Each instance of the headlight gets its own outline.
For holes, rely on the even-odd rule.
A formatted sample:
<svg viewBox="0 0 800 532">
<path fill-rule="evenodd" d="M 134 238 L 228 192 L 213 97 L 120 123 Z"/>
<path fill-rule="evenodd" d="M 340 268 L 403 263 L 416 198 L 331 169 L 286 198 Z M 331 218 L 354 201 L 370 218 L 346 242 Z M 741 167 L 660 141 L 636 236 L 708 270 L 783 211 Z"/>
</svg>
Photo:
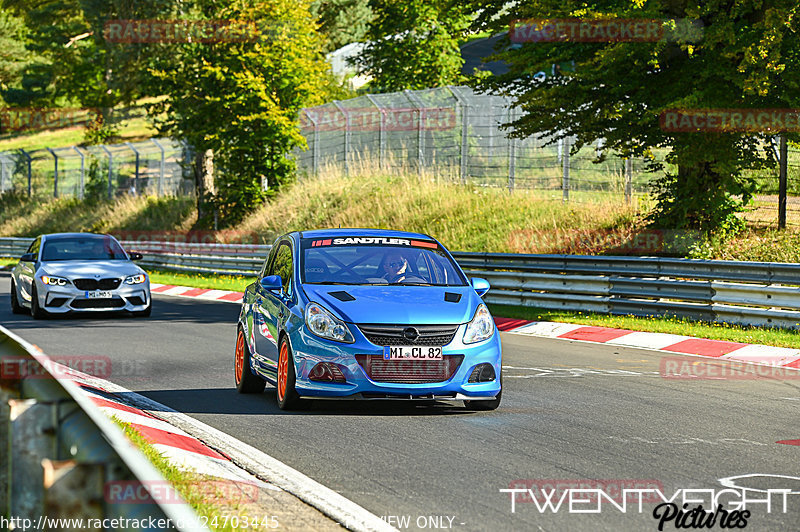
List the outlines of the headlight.
<svg viewBox="0 0 800 532">
<path fill-rule="evenodd" d="M 67 279 L 45 275 L 42 275 L 41 278 L 42 282 L 47 285 L 62 286 L 69 284 L 69 282 Z"/>
<path fill-rule="evenodd" d="M 354 339 L 345 323 L 331 314 L 328 310 L 316 303 L 309 303 L 305 312 L 305 321 L 308 328 L 312 333 L 320 337 L 346 343 L 353 343 Z"/>
<path fill-rule="evenodd" d="M 143 274 L 132 275 L 134 276 L 128 276 L 125 280 L 125 284 L 140 284 L 145 282 L 146 280 L 146 275 L 142 273 Z"/>
<path fill-rule="evenodd" d="M 485 304 L 480 304 L 476 310 L 474 317 L 468 324 L 464 336 L 463 343 L 468 344 L 485 340 L 491 337 L 495 330 L 495 326 L 492 317 Z"/>
</svg>

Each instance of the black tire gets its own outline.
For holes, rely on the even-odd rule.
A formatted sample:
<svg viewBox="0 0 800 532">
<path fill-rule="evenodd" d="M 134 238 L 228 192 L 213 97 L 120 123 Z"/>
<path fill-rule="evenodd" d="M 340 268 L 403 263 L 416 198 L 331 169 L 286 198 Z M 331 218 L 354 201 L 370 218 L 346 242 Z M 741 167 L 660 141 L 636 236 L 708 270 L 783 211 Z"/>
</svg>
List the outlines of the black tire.
<svg viewBox="0 0 800 532">
<path fill-rule="evenodd" d="M 31 307 L 31 314 L 34 319 L 47 319 L 50 314 L 39 306 L 38 293 L 34 284 L 32 292 Z"/>
<path fill-rule="evenodd" d="M 251 362 L 249 349 L 244 337 L 243 329 L 240 327 L 238 331 L 236 344 L 234 373 L 236 388 L 238 392 L 243 394 L 264 392 L 266 384 L 265 380 L 252 373 L 251 369 Z M 241 365 L 238 362 L 240 348 L 242 351 Z"/>
<path fill-rule="evenodd" d="M 26 309 L 20 305 L 17 296 L 17 289 L 15 284 L 12 279 L 11 286 L 11 292 L 10 296 L 11 300 L 11 309 L 13 314 L 22 314 L 26 312 Z"/>
<path fill-rule="evenodd" d="M 283 410 L 288 410 L 299 409 L 307 405 L 304 401 L 300 399 L 296 389 L 296 377 L 291 347 L 285 335 L 281 340 L 279 349 L 278 372 L 278 382 L 276 388 L 276 396 L 279 408 Z M 285 350 L 287 359 L 286 364 L 287 373 L 285 387 L 285 392 L 282 398 L 280 389 L 281 383 L 281 372 L 280 368 L 284 351 Z"/>
<path fill-rule="evenodd" d="M 488 400 L 482 400 L 464 401 L 465 406 L 467 409 L 479 411 L 488 411 L 495 410 L 500 406 L 502 395 L 502 374 L 501 372 L 500 379 L 501 390 L 494 399 Z"/>
</svg>

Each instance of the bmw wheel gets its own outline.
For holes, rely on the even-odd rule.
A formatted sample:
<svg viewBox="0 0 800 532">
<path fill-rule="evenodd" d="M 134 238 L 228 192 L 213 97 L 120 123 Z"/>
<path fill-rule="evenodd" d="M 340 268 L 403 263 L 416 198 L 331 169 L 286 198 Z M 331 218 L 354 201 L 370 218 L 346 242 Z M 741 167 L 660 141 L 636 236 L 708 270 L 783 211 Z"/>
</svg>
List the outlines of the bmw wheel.
<svg viewBox="0 0 800 532">
<path fill-rule="evenodd" d="M 13 314 L 22 314 L 26 311 L 19 303 L 17 296 L 17 289 L 15 284 L 12 279 L 11 286 L 11 292 L 10 296 L 11 300 L 11 309 Z"/>
<path fill-rule="evenodd" d="M 40 307 L 39 302 L 38 294 L 35 284 L 32 291 L 31 308 L 31 314 L 34 319 L 45 319 L 49 317 L 49 313 Z"/>
<path fill-rule="evenodd" d="M 259 393 L 263 391 L 266 384 L 265 380 L 253 374 L 251 370 L 250 352 L 246 342 L 242 328 L 239 328 L 237 338 L 235 356 L 235 382 L 238 393 Z"/>
</svg>

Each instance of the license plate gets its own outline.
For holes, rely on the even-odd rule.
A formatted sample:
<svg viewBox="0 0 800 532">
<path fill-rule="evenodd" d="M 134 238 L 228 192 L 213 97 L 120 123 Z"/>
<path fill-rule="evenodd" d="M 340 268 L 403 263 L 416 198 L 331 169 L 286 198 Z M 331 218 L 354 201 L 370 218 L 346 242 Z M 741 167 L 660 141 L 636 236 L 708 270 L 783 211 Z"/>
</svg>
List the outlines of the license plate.
<svg viewBox="0 0 800 532">
<path fill-rule="evenodd" d="M 86 291 L 84 296 L 88 299 L 108 299 L 113 297 L 111 291 Z"/>
<path fill-rule="evenodd" d="M 418 346 L 384 346 L 383 351 L 383 356 L 384 360 L 443 360 L 442 347 Z"/>
</svg>

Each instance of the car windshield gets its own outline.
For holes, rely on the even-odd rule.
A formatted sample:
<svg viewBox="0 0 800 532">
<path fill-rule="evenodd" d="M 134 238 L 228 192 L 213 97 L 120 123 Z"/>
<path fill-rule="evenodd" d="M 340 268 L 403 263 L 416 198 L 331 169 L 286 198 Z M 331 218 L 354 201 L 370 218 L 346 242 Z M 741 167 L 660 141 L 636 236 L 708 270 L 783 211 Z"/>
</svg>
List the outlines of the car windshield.
<svg viewBox="0 0 800 532">
<path fill-rule="evenodd" d="M 125 252 L 115 239 L 108 237 L 70 237 L 66 238 L 47 239 L 44 244 L 42 255 L 42 261 L 99 260 L 128 260 Z"/>
<path fill-rule="evenodd" d="M 352 238 L 310 239 L 303 242 L 301 270 L 303 283 L 312 284 L 381 285 L 397 284 L 431 286 L 466 286 L 466 281 L 457 267 L 441 247 L 436 242 L 393 238 L 369 237 L 350 237 Z"/>
</svg>

